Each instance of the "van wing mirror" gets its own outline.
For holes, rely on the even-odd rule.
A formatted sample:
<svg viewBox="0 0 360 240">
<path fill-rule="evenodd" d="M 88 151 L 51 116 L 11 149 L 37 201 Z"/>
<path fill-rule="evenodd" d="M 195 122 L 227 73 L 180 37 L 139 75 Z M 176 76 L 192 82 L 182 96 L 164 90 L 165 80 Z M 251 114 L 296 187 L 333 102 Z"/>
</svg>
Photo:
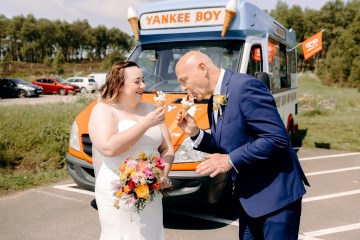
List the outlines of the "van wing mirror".
<svg viewBox="0 0 360 240">
<path fill-rule="evenodd" d="M 264 72 L 257 72 L 256 74 L 255 72 L 255 77 L 259 80 L 263 82 L 268 89 L 270 89 L 270 79 L 268 73 Z"/>
</svg>

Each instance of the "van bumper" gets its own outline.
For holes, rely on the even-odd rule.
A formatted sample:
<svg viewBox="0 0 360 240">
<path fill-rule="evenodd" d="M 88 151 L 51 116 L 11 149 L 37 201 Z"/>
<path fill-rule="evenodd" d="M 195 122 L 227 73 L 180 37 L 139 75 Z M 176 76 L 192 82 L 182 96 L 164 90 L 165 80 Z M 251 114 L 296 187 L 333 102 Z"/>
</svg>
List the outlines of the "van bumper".
<svg viewBox="0 0 360 240">
<path fill-rule="evenodd" d="M 94 170 L 93 165 L 83 160 L 73 156 L 68 153 L 66 156 L 66 160 L 67 168 L 72 178 L 77 185 L 82 188 L 90 191 L 94 191 L 95 189 L 95 181 Z"/>
<path fill-rule="evenodd" d="M 194 171 L 170 171 L 169 177 L 173 185 L 172 189 L 169 193 L 169 196 L 163 197 L 164 205 L 169 206 L 181 206 L 198 207 L 209 205 L 217 202 L 220 200 L 226 181 L 227 173 L 218 174 L 216 177 L 212 178 L 209 176 L 203 176 L 198 174 Z"/>
</svg>

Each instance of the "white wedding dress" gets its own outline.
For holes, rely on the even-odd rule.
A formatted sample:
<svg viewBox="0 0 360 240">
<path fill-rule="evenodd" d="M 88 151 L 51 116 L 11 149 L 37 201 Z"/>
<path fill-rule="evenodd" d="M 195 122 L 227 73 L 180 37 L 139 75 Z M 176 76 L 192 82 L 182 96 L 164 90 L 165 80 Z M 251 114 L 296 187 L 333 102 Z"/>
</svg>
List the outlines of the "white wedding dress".
<svg viewBox="0 0 360 240">
<path fill-rule="evenodd" d="M 104 156 L 93 147 L 93 158 L 97 161 L 103 161 L 99 169 L 99 164 L 95 164 L 96 179 L 95 190 L 95 198 L 97 203 L 100 223 L 101 225 L 101 233 L 100 240 L 164 240 L 163 214 L 162 201 L 162 196 L 159 192 L 152 202 L 147 204 L 145 208 L 139 213 L 135 210 L 122 202 L 118 205 L 121 207 L 117 210 L 114 206 L 114 200 L 113 193 L 111 189 L 111 182 L 120 177 L 115 173 L 127 157 L 132 156 L 137 157 L 137 152 L 142 151 L 159 155 L 157 150 L 162 141 L 161 131 L 159 125 L 149 129 L 130 150 L 116 157 L 108 157 Z M 122 132 L 136 124 L 136 122 L 131 120 L 121 120 L 118 124 L 118 132 Z"/>
</svg>

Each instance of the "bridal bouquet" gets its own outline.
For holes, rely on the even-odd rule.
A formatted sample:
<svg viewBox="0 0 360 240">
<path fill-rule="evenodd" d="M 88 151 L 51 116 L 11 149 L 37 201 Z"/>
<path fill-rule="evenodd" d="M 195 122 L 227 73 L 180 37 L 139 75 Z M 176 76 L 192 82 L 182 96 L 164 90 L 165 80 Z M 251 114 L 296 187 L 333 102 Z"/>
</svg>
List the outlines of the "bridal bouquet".
<svg viewBox="0 0 360 240">
<path fill-rule="evenodd" d="M 112 185 L 113 195 L 116 197 L 114 201 L 114 207 L 119 208 L 120 200 L 125 200 L 126 205 L 132 206 L 139 211 L 144 209 L 147 203 L 152 201 L 155 195 L 155 191 L 159 191 L 164 194 L 164 192 L 160 191 L 160 177 L 165 167 L 165 162 L 161 157 L 150 154 L 146 154 L 141 151 L 138 153 L 136 158 L 130 157 L 127 158 L 120 168 L 118 172 L 120 179 L 112 181 Z"/>
</svg>

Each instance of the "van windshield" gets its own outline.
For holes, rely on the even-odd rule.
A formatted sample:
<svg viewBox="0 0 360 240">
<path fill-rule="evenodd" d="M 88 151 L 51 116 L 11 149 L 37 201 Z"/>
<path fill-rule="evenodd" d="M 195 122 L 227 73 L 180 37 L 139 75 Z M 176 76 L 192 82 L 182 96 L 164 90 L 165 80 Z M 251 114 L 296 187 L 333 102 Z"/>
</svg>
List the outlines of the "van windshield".
<svg viewBox="0 0 360 240">
<path fill-rule="evenodd" d="M 169 93 L 181 93 L 182 91 L 176 77 L 175 68 L 177 62 L 186 52 L 193 50 L 197 50 L 207 54 L 218 67 L 230 69 L 237 72 L 239 66 L 244 42 L 238 40 L 236 41 L 213 41 L 185 42 L 161 43 L 154 44 L 138 45 L 129 58 L 129 60 L 137 63 L 142 70 L 144 75 L 146 87 L 145 92 L 150 92 L 154 89 Z"/>
</svg>

